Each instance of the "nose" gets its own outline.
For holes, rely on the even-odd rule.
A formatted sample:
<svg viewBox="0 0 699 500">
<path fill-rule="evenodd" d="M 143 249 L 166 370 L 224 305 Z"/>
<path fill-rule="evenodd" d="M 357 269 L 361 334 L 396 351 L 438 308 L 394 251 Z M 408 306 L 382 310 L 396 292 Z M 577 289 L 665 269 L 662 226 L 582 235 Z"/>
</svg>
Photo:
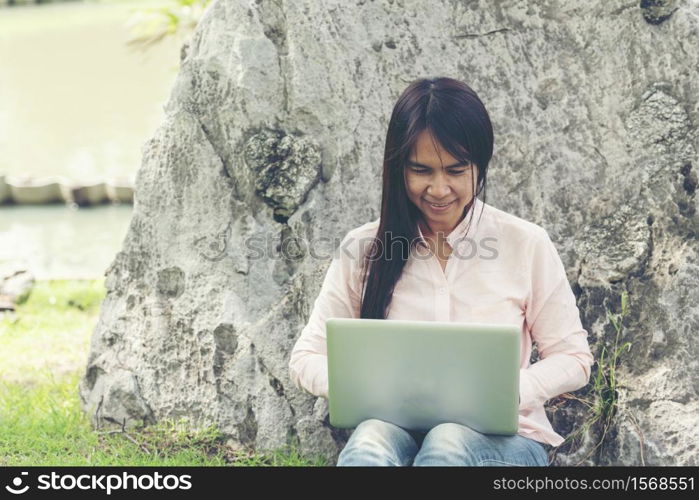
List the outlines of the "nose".
<svg viewBox="0 0 699 500">
<path fill-rule="evenodd" d="M 443 200 L 449 196 L 451 190 L 448 181 L 446 177 L 443 173 L 439 173 L 435 176 L 434 176 L 427 189 L 427 193 L 432 199 L 439 200 Z"/>
</svg>

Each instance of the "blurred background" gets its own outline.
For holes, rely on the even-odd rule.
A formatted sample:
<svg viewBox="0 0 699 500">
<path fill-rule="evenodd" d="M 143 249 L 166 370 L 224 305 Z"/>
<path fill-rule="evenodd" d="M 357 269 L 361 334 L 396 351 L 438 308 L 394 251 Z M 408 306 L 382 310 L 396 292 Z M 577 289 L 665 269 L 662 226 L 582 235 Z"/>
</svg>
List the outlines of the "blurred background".
<svg viewBox="0 0 699 500">
<path fill-rule="evenodd" d="M 78 383 L 85 370 L 90 340 L 106 292 L 104 274 L 122 245 L 132 213 L 134 180 L 141 163 L 141 150 L 165 116 L 163 109 L 179 68 L 181 50 L 211 0 L 110 0 L 94 1 L 0 0 L 0 424 L 0 465 L 206 465 L 275 463 L 226 446 L 212 430 L 190 430 L 186 421 L 164 421 L 152 429 L 132 434 L 95 430 L 79 406 Z"/>
<path fill-rule="evenodd" d="M 0 263 L 25 266 L 37 279 L 100 278 L 121 246 L 131 216 L 133 184 L 140 162 L 142 145 L 149 139 L 162 119 L 164 106 L 178 69 L 180 48 L 192 31 L 209 0 L 0 0 Z"/>
</svg>

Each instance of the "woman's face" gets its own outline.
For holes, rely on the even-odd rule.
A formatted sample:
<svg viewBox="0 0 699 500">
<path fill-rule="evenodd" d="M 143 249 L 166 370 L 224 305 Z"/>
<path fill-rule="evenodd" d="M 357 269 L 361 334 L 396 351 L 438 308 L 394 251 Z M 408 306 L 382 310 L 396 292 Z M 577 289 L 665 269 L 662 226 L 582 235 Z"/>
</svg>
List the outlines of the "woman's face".
<svg viewBox="0 0 699 500">
<path fill-rule="evenodd" d="M 446 237 L 460 221 L 465 208 L 473 197 L 474 187 L 477 183 L 478 170 L 475 164 L 463 165 L 447 152 L 427 130 L 423 130 L 419 135 L 414 149 L 405 168 L 406 185 L 409 199 L 421 212 L 431 231 L 436 232 L 442 231 Z M 434 207 L 432 203 L 443 205 L 449 203 L 445 208 Z"/>
</svg>

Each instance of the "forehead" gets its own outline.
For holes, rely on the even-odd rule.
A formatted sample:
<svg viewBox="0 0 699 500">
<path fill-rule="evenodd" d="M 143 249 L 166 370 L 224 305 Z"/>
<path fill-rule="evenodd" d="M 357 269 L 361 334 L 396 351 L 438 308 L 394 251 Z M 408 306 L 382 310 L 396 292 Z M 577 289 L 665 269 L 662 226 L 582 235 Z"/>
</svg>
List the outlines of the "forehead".
<svg viewBox="0 0 699 500">
<path fill-rule="evenodd" d="M 410 155 L 410 159 L 426 164 L 438 166 L 443 163 L 449 165 L 457 162 L 458 160 L 452 156 L 449 152 L 444 149 L 435 136 L 431 135 L 428 130 L 423 130 L 418 136 Z"/>
</svg>

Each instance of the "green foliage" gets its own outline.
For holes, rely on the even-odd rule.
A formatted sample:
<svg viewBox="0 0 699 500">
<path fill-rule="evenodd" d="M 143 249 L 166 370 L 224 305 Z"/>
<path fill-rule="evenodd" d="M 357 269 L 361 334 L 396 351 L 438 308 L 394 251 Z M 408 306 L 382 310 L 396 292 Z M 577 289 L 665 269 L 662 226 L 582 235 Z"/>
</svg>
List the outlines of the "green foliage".
<svg viewBox="0 0 699 500">
<path fill-rule="evenodd" d="M 142 49 L 146 49 L 168 37 L 191 32 L 196 26 L 206 7 L 210 4 L 212 0 L 171 0 L 163 6 L 139 8 L 132 16 L 128 23 L 132 35 L 126 44 Z"/>
<path fill-rule="evenodd" d="M 615 339 L 613 345 L 609 351 L 606 345 L 602 346 L 601 352 L 596 363 L 597 367 L 592 378 L 592 399 L 587 399 L 572 397 L 587 406 L 589 415 L 580 428 L 566 438 L 565 442 L 572 442 L 580 436 L 585 436 L 589 430 L 594 428 L 599 429 L 600 436 L 596 444 L 583 459 L 584 460 L 594 453 L 603 444 L 616 416 L 618 396 L 617 389 L 617 369 L 621 361 L 621 357 L 624 351 L 629 351 L 631 347 L 631 342 L 626 342 L 619 344 L 623 328 L 623 320 L 629 314 L 628 293 L 623 291 L 621 297 L 621 311 L 616 313 L 606 310 L 607 319 L 612 325 L 615 331 Z"/>
</svg>

